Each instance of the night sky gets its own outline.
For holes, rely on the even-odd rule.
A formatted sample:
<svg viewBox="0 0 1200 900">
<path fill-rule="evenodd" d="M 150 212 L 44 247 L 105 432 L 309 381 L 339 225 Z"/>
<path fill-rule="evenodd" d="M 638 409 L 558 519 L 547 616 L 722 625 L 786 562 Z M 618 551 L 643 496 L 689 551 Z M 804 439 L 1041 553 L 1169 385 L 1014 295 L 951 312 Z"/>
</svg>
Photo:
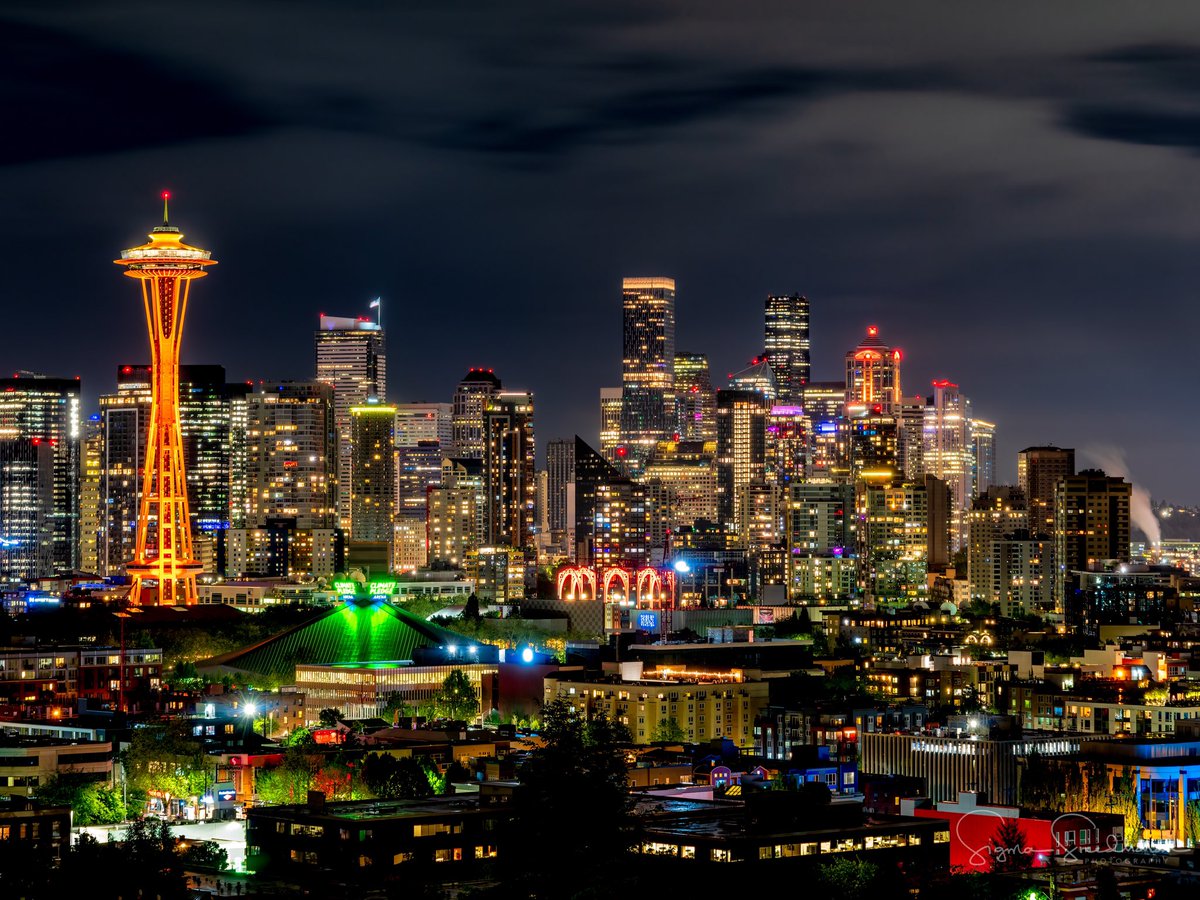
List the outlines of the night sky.
<svg viewBox="0 0 1200 900">
<path fill-rule="evenodd" d="M 535 391 L 538 440 L 598 433 L 598 388 L 620 383 L 622 275 L 668 275 L 677 278 L 678 349 L 709 353 L 718 381 L 762 349 L 762 303 L 767 292 L 805 292 L 813 303 L 814 379 L 840 379 L 843 356 L 871 322 L 906 354 L 905 393 L 926 392 L 933 377 L 958 381 L 981 417 L 997 421 L 1001 478 L 1015 478 L 1015 451 L 1034 442 L 1077 447 L 1084 461 L 1121 454 L 1154 497 L 1200 503 L 1194 341 L 1200 261 L 1200 9 L 1195 2 L 1007 4 L 924 3 L 526 2 L 132 2 L 5 5 L 0 17 L 2 232 L 0 366 L 83 377 L 87 403 L 114 387 L 117 363 L 148 358 L 139 294 L 110 261 L 157 223 L 159 191 L 172 189 L 172 222 L 221 262 L 192 294 L 184 361 L 225 364 L 232 379 L 311 378 L 317 314 L 361 315 L 374 295 L 384 296 L 392 400 L 446 400 L 469 366 L 493 366 L 508 387 Z"/>
</svg>

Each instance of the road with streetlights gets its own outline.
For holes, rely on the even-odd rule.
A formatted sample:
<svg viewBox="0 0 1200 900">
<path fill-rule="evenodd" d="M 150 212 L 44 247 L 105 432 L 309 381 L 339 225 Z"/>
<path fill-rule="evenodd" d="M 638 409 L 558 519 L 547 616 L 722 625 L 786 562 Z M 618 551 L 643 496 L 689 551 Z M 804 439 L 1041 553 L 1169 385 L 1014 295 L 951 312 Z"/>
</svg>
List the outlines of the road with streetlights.
<svg viewBox="0 0 1200 900">
<path fill-rule="evenodd" d="M 215 822 L 199 822 L 172 824 L 171 831 L 178 838 L 188 841 L 216 841 L 220 847 L 227 851 L 230 871 L 243 871 L 246 852 L 245 821 L 234 820 Z M 87 833 L 102 842 L 107 841 L 110 834 L 115 838 L 122 838 L 125 825 L 113 825 L 111 826 L 89 826 L 76 829 L 77 833 Z"/>
</svg>

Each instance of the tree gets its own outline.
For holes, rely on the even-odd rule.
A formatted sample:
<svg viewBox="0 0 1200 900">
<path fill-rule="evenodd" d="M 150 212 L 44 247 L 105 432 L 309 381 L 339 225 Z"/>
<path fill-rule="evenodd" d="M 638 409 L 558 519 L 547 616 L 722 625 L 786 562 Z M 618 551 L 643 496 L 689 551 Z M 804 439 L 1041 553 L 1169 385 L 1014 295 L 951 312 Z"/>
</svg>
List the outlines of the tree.
<svg viewBox="0 0 1200 900">
<path fill-rule="evenodd" d="M 672 717 L 658 721 L 652 737 L 652 742 L 678 743 L 686 740 L 686 734 L 676 718 Z"/>
<path fill-rule="evenodd" d="M 417 760 L 411 757 L 398 758 L 389 754 L 380 754 L 372 753 L 365 758 L 362 764 L 363 785 L 373 794 L 382 799 L 419 799 L 431 796 L 433 791 L 425 770 Z"/>
<path fill-rule="evenodd" d="M 444 680 L 435 702 L 438 714 L 454 720 L 474 721 L 479 712 L 479 698 L 477 690 L 471 683 L 465 671 L 455 667 Z"/>
<path fill-rule="evenodd" d="M 127 818 L 126 808 L 120 792 L 107 783 L 88 780 L 86 776 L 65 773 L 50 778 L 36 789 L 35 796 L 41 802 L 53 805 L 68 806 L 74 810 L 74 824 L 78 826 L 103 825 L 120 823 Z"/>
<path fill-rule="evenodd" d="M 285 747 L 289 747 L 312 748 L 316 746 L 315 739 L 309 729 L 303 726 L 298 726 L 284 738 L 283 743 Z"/>
<path fill-rule="evenodd" d="M 407 702 L 401 692 L 392 692 L 387 697 L 383 712 L 384 718 L 394 721 L 410 717 L 416 713 L 416 706 Z"/>
<path fill-rule="evenodd" d="M 462 615 L 462 620 L 473 623 L 478 623 L 481 617 L 479 599 L 474 591 L 467 598 Z"/>
<path fill-rule="evenodd" d="M 339 722 L 344 718 L 342 711 L 337 708 L 324 708 L 319 713 L 319 722 L 322 727 L 329 728 L 336 727 Z"/>
<path fill-rule="evenodd" d="M 579 884 L 613 871 L 634 841 L 626 763 L 619 745 L 620 735 L 613 722 L 601 715 L 588 720 L 578 715 L 567 700 L 559 698 L 543 707 L 540 735 L 545 744 L 531 752 L 520 771 L 520 785 L 514 796 L 513 807 L 516 820 L 510 833 L 522 836 L 504 849 L 503 857 L 518 891 L 537 898 L 563 896 Z"/>
<path fill-rule="evenodd" d="M 862 859 L 847 857 L 822 865 L 818 871 L 818 881 L 823 889 L 822 896 L 835 900 L 861 900 L 874 894 L 879 885 L 880 871 L 878 866 Z"/>
<path fill-rule="evenodd" d="M 992 870 L 998 872 L 1011 872 L 1022 871 L 1030 867 L 1032 862 L 1027 852 L 1025 832 L 1021 830 L 1017 819 L 1006 819 L 1001 822 L 990 841 L 993 861 Z"/>
<path fill-rule="evenodd" d="M 228 869 L 228 853 L 216 841 L 210 841 L 199 841 L 189 844 L 183 852 L 182 858 L 184 865 L 189 868 L 202 868 L 223 871 Z"/>
<path fill-rule="evenodd" d="M 134 728 L 130 746 L 123 752 L 122 760 L 129 784 L 135 790 L 144 792 L 159 791 L 173 797 L 185 797 L 202 794 L 208 785 L 208 774 L 201 744 L 193 738 L 188 723 L 183 720 L 174 720 L 164 725 Z"/>
</svg>

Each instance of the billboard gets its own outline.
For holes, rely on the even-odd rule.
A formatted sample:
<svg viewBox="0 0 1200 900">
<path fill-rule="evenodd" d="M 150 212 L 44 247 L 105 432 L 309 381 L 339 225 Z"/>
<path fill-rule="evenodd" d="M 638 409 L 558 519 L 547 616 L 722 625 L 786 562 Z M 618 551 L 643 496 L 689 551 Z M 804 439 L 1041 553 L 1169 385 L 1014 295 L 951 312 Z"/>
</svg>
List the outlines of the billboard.
<svg viewBox="0 0 1200 900">
<path fill-rule="evenodd" d="M 650 610 L 639 610 L 636 614 L 636 629 L 651 632 L 657 632 L 659 628 L 659 612 Z"/>
</svg>

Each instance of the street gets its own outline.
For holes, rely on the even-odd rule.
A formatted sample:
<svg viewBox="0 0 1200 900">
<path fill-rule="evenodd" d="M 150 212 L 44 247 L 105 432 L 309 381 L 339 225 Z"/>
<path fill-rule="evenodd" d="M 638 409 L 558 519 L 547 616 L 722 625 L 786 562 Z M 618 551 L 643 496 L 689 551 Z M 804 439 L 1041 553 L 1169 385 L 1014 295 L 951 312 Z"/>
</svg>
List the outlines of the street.
<svg viewBox="0 0 1200 900">
<path fill-rule="evenodd" d="M 234 820 L 221 822 L 205 822 L 172 824 L 171 829 L 175 836 L 191 841 L 215 840 L 227 852 L 230 871 L 243 871 L 246 847 L 245 834 L 245 822 Z M 76 833 L 86 832 L 102 842 L 107 840 L 110 833 L 115 833 L 118 838 L 124 830 L 124 824 L 110 826 L 91 826 L 75 829 Z"/>
</svg>

